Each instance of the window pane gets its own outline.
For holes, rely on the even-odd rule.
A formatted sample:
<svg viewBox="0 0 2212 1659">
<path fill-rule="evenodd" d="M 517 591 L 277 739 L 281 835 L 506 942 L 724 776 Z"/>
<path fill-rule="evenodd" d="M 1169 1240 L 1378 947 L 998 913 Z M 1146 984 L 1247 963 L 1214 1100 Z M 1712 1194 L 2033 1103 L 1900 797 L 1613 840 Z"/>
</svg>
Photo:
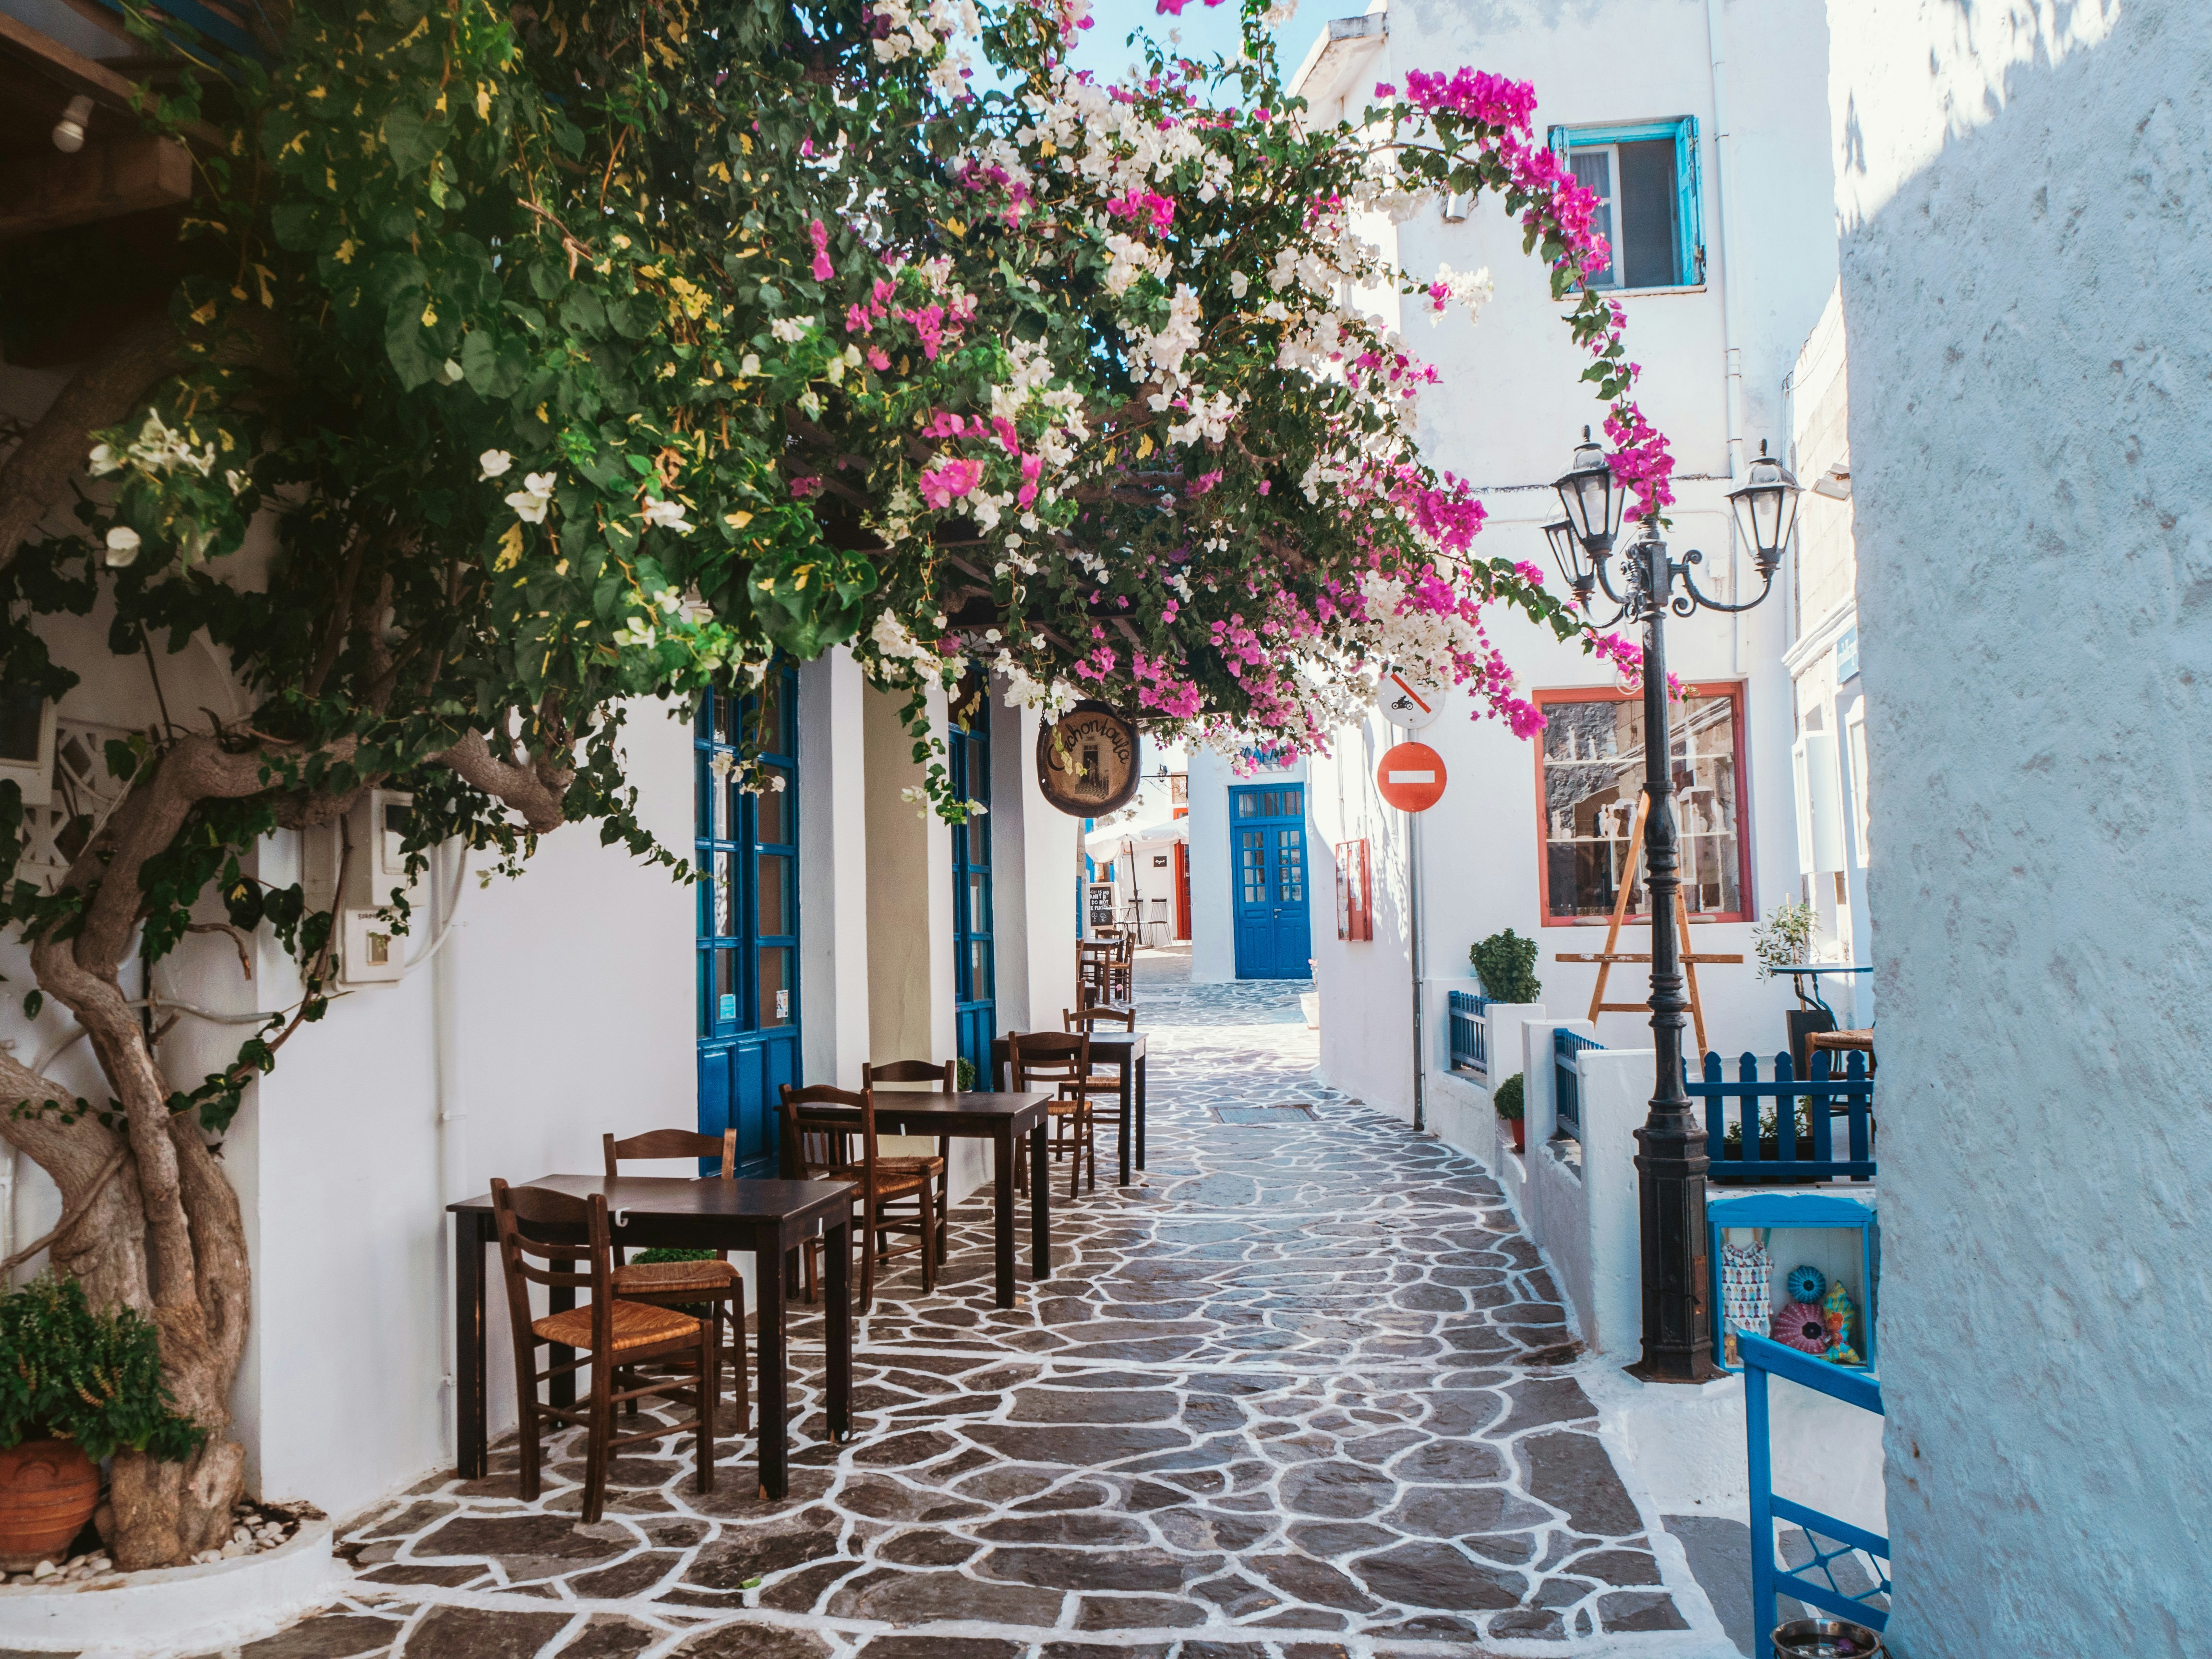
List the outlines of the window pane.
<svg viewBox="0 0 2212 1659">
<path fill-rule="evenodd" d="M 793 860 L 785 854 L 758 854 L 757 867 L 758 878 L 757 907 L 758 934 L 763 937 L 785 936 L 795 932 L 791 890 Z"/>
<path fill-rule="evenodd" d="M 791 748 L 787 730 L 787 682 L 782 673 L 771 672 L 765 678 L 754 701 L 752 717 L 759 746 L 769 753 L 789 754 Z"/>
<path fill-rule="evenodd" d="M 765 946 L 758 948 L 758 1028 L 766 1029 L 791 1024 L 793 1015 L 793 987 L 789 972 L 793 951 L 785 946 Z"/>
<path fill-rule="evenodd" d="M 1643 779 L 1643 722 L 1640 700 L 1547 702 L 1544 738 L 1545 852 L 1549 915 L 1561 917 L 1609 915 L 1624 880 L 1631 882 L 1630 908 L 1634 915 L 1646 912 L 1641 871 L 1626 868 L 1627 850 Z M 1685 904 L 1700 914 L 1741 914 L 1744 908 L 1739 878 L 1737 763 L 1732 698 L 1692 697 L 1674 718 L 1671 742 Z"/>
<path fill-rule="evenodd" d="M 738 978 L 737 952 L 733 950 L 720 950 L 714 952 L 714 989 L 717 1003 L 716 1010 L 711 1011 L 713 1018 L 722 1024 L 734 1022 L 737 1017 L 734 1003 Z"/>
<path fill-rule="evenodd" d="M 741 720 L 742 699 L 732 694 L 718 692 L 713 694 L 716 714 L 715 734 L 720 741 L 727 744 L 738 744 L 742 740 Z"/>
<path fill-rule="evenodd" d="M 970 872 L 967 878 L 968 918 L 967 931 L 973 933 L 988 934 L 993 931 L 990 908 L 989 877 L 983 872 Z"/>
<path fill-rule="evenodd" d="M 1612 244 L 1613 240 L 1612 153 L 1607 149 L 1571 151 L 1570 165 L 1577 182 L 1592 191 L 1600 199 L 1591 216 L 1590 228 Z M 1589 287 L 1613 286 L 1617 281 L 1612 264 L 1588 276 Z"/>
<path fill-rule="evenodd" d="M 714 854 L 713 902 L 711 910 L 711 933 L 717 937 L 734 937 L 738 931 L 736 904 L 738 871 L 738 854 L 726 851 Z"/>
<path fill-rule="evenodd" d="M 988 815 L 971 818 L 964 828 L 966 860 L 970 865 L 987 868 L 991 863 L 991 834 L 989 820 Z"/>
<path fill-rule="evenodd" d="M 986 939 L 969 941 L 968 947 L 969 985 L 966 1000 L 975 1001 L 988 1000 L 994 996 L 992 943 Z"/>
<path fill-rule="evenodd" d="M 1670 138 L 1619 145 L 1620 245 L 1614 258 L 1626 287 L 1672 286 L 1680 280 L 1675 235 L 1677 204 L 1675 143 Z"/>
<path fill-rule="evenodd" d="M 1297 817 L 1302 815 L 1302 788 L 1292 788 L 1284 792 L 1285 812 L 1286 816 Z"/>
<path fill-rule="evenodd" d="M 1267 902 L 1263 831 L 1244 831 L 1240 834 L 1240 865 L 1242 902 L 1248 905 L 1259 905 Z"/>
<path fill-rule="evenodd" d="M 1238 793 L 1237 799 L 1237 816 L 1248 817 L 1255 815 L 1256 805 L 1255 799 L 1251 793 Z"/>
<path fill-rule="evenodd" d="M 1295 829 L 1277 831 L 1279 866 L 1279 902 L 1286 904 L 1304 902 L 1303 832 Z"/>
<path fill-rule="evenodd" d="M 708 815 L 706 834 L 717 842 L 732 839 L 733 816 L 732 803 L 732 788 L 727 780 L 714 774 L 710 768 L 702 793 Z"/>
<path fill-rule="evenodd" d="M 765 786 L 757 796 L 756 839 L 764 845 L 787 845 L 793 842 L 792 820 L 793 805 L 791 776 L 787 768 L 763 767 L 759 781 Z M 785 787 L 780 790 L 773 787 L 775 780 L 782 780 Z"/>
</svg>

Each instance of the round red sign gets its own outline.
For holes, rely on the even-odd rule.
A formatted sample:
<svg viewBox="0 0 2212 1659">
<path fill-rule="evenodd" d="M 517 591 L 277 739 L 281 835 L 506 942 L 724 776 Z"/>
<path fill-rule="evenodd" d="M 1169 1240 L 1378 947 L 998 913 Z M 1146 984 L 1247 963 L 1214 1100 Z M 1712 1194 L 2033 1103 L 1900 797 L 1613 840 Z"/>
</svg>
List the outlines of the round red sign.
<svg viewBox="0 0 2212 1659">
<path fill-rule="evenodd" d="M 1377 788 L 1384 802 L 1407 812 L 1420 812 L 1437 804 L 1443 793 L 1446 782 L 1445 767 L 1439 754 L 1427 744 L 1407 741 L 1393 746 L 1380 757 L 1376 770 Z"/>
</svg>

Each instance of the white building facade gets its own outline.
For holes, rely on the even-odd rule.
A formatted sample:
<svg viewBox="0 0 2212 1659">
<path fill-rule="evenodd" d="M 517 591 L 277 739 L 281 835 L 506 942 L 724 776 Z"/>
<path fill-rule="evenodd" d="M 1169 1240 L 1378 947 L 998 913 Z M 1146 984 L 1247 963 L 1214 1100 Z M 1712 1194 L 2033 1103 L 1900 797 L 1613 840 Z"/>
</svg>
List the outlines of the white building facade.
<svg viewBox="0 0 2212 1659">
<path fill-rule="evenodd" d="M 1573 9 L 1510 0 L 1485 7 L 1404 4 L 1334 25 L 1300 71 L 1317 119 L 1356 118 L 1378 82 L 1402 84 L 1407 70 L 1471 63 L 1535 85 L 1537 128 L 1605 200 L 1617 256 L 1607 280 L 1623 307 L 1644 409 L 1669 438 L 1678 464 L 1669 547 L 1701 551 L 1700 586 L 1732 603 L 1756 592 L 1748 550 L 1735 544 L 1726 498 L 1763 444 L 1786 459 L 1793 439 L 1785 384 L 1834 287 L 1836 265 L 1826 102 L 1826 18 L 1819 0 L 1753 7 L 1714 0 L 1618 0 Z M 1625 878 L 1643 763 L 1641 706 L 1601 660 L 1503 617 L 1496 638 L 1548 726 L 1530 743 L 1457 705 L 1419 734 L 1445 761 L 1447 793 L 1422 819 L 1425 1094 L 1445 1108 L 1436 1125 L 1451 1137 L 1462 1112 L 1475 1152 L 1490 1152 L 1487 1102 L 1447 1075 L 1445 994 L 1469 987 L 1468 946 L 1506 927 L 1537 941 L 1543 1001 L 1556 1018 L 1587 1014 L 1600 969 L 1556 957 L 1598 952 Z M 1763 605 L 1744 615 L 1670 619 L 1669 666 L 1690 690 L 1674 716 L 1690 951 L 1747 959 L 1698 969 L 1708 1047 L 1771 1055 L 1787 1043 L 1785 988 L 1758 980 L 1749 960 L 1753 924 L 1804 892 L 1792 777 L 1798 726 L 1787 658 L 1798 625 L 1787 574 Z M 1488 202 L 1373 228 L 1409 270 L 1489 269 L 1497 291 L 1474 326 L 1461 313 L 1401 325 L 1443 378 L 1422 408 L 1428 459 L 1474 481 L 1489 516 L 1477 550 L 1549 565 L 1541 526 L 1561 515 L 1553 488 L 1585 426 L 1602 418 L 1540 264 L 1522 252 L 1519 226 Z M 1398 733 L 1375 719 L 1310 769 L 1316 885 L 1332 889 L 1340 858 L 1365 860 L 1373 938 L 1341 939 L 1323 908 L 1313 945 L 1322 1001 L 1322 1069 L 1332 1084 L 1407 1116 L 1413 1097 L 1407 817 L 1379 800 L 1374 769 Z M 1607 1012 L 1595 1024 L 1608 1047 L 1647 1047 L 1645 1016 Z M 1612 968 L 1602 1000 L 1638 1005 L 1649 993 L 1644 968 Z M 1649 950 L 1641 921 L 1623 928 L 1618 951 Z"/>
</svg>

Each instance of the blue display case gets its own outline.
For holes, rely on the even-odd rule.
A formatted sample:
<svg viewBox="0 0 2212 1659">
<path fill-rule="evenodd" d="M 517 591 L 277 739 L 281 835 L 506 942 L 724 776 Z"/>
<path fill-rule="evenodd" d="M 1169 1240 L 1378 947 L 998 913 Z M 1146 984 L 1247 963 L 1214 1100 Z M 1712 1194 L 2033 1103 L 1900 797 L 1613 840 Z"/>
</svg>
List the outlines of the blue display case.
<svg viewBox="0 0 2212 1659">
<path fill-rule="evenodd" d="M 1829 1280 L 1841 1279 L 1856 1309 L 1855 1346 L 1865 1361 L 1863 1366 L 1841 1365 L 1838 1369 L 1875 1371 L 1878 1364 L 1875 1331 L 1879 1292 L 1880 1251 L 1878 1217 L 1873 1204 L 1821 1192 L 1769 1190 L 1725 1194 L 1712 1191 L 1708 1198 L 1710 1300 L 1714 1321 L 1716 1363 L 1732 1372 L 1741 1372 L 1742 1364 L 1730 1354 L 1722 1288 L 1723 1243 L 1729 1229 L 1765 1229 L 1771 1262 L 1768 1305 L 1771 1310 L 1787 1303 L 1784 1283 L 1791 1269 L 1801 1264 L 1818 1267 Z"/>
</svg>

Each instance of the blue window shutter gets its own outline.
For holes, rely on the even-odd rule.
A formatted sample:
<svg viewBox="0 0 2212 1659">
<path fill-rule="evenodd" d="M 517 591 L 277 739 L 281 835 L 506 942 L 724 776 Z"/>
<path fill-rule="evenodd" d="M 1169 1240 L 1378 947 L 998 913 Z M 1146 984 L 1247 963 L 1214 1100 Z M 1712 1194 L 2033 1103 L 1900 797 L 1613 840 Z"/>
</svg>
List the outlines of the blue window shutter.
<svg viewBox="0 0 2212 1659">
<path fill-rule="evenodd" d="M 1676 131 L 1678 192 L 1678 217 L 1681 266 L 1678 280 L 1686 286 L 1703 282 L 1705 259 L 1702 213 L 1698 120 L 1694 116 L 1684 118 Z"/>
<path fill-rule="evenodd" d="M 1547 130 L 1547 144 L 1563 165 L 1567 162 L 1570 146 L 1570 130 L 1563 126 L 1553 126 Z"/>
</svg>

